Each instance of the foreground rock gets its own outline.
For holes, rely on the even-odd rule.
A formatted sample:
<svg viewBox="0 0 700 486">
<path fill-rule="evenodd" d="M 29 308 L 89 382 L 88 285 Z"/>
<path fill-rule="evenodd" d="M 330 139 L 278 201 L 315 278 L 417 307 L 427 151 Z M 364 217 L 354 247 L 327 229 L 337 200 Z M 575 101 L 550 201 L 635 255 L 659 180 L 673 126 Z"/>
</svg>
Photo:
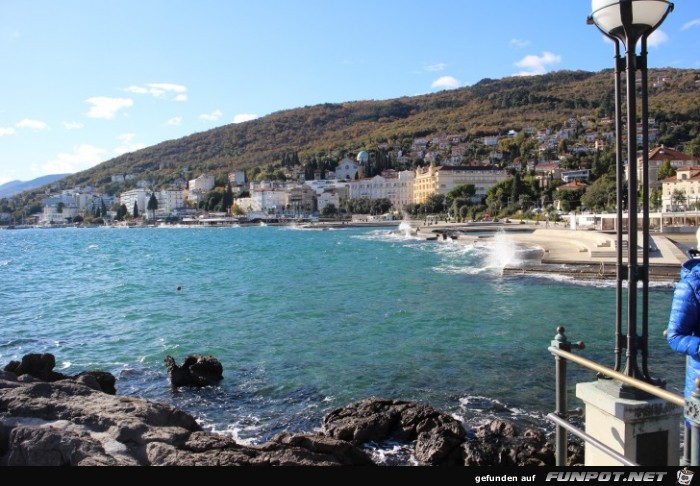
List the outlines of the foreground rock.
<svg viewBox="0 0 700 486">
<path fill-rule="evenodd" d="M 521 434 L 512 423 L 501 420 L 495 420 L 490 423 L 476 429 L 473 437 L 466 441 L 462 446 L 464 457 L 464 464 L 470 466 L 494 465 L 499 466 L 550 466 L 555 464 L 554 451 L 552 445 L 547 442 L 543 432 L 535 429 L 528 429 Z"/>
<path fill-rule="evenodd" d="M 112 395 L 116 394 L 116 390 L 115 385 L 116 381 L 115 377 L 111 373 L 102 371 L 86 371 L 74 376 L 67 375 L 53 371 L 56 363 L 54 354 L 47 353 L 43 354 L 28 354 L 22 357 L 21 361 L 11 361 L 4 367 L 4 371 L 11 373 L 21 381 L 26 382 L 38 381 L 53 382 L 61 380 L 74 380 L 86 386 Z"/>
<path fill-rule="evenodd" d="M 192 416 L 170 406 L 132 397 L 115 396 L 114 375 L 102 372 L 87 372 L 71 377 L 53 371 L 55 360 L 53 355 L 26 355 L 21 362 L 11 362 L 0 374 L 0 465 L 368 465 L 373 463 L 361 446 L 369 442 L 389 440 L 413 444 L 415 460 L 424 465 L 554 465 L 554 452 L 541 430 L 528 429 L 521 434 L 512 423 L 497 419 L 466 434 L 460 421 L 425 404 L 375 398 L 360 401 L 332 411 L 324 418 L 322 432 L 315 434 L 279 434 L 267 443 L 257 446 L 243 446 L 227 437 L 205 433 Z M 175 383 L 201 384 L 219 382 L 222 368 L 216 359 L 191 356 L 180 367 L 168 356 Z M 582 447 L 569 444 L 569 464 L 582 461 Z"/>
<path fill-rule="evenodd" d="M 324 419 L 323 432 L 328 436 L 347 441 L 357 445 L 367 442 L 391 439 L 401 442 L 416 441 L 415 456 L 420 463 L 430 465 L 454 465 L 463 463 L 460 447 L 466 434 L 460 422 L 449 415 L 435 410 L 430 405 L 411 402 L 370 398 L 333 411 Z"/>
<path fill-rule="evenodd" d="M 0 465 L 45 465 L 49 466 L 70 465 L 335 465 L 372 464 L 368 455 L 353 445 L 333 438 L 285 434 L 262 446 L 242 446 L 229 438 L 205 433 L 193 417 L 172 407 L 136 398 L 109 395 L 81 384 L 68 381 L 25 383 L 18 380 L 12 373 L 4 372 L 0 378 Z"/>
<path fill-rule="evenodd" d="M 174 358 L 170 356 L 165 357 L 165 362 L 170 378 L 171 383 L 173 387 L 190 386 L 196 387 L 215 386 L 223 379 L 223 368 L 221 364 L 217 359 L 210 356 L 190 355 L 184 359 L 182 366 L 177 365 Z"/>
</svg>

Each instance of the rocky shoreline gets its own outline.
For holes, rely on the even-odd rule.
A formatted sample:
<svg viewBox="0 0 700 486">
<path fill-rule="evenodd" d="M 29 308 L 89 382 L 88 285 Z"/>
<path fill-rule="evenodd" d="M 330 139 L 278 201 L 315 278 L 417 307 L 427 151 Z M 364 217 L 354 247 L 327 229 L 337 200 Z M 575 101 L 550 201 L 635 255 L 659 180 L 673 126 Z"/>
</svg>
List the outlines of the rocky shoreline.
<svg viewBox="0 0 700 486">
<path fill-rule="evenodd" d="M 521 432 L 509 421 L 496 420 L 472 430 L 465 430 L 461 422 L 427 404 L 376 398 L 369 398 L 332 411 L 326 416 L 318 432 L 301 434 L 280 433 L 262 445 L 243 445 L 226 436 L 205 432 L 193 416 L 168 405 L 142 399 L 117 395 L 112 374 L 104 372 L 92 372 L 69 376 L 54 372 L 55 358 L 51 354 L 25 356 L 21 362 L 11 362 L 0 374 L 0 466 L 61 465 L 265 465 L 375 465 L 365 444 L 388 440 L 412 445 L 416 462 L 422 465 L 554 465 L 553 447 L 542 430 L 530 429 Z M 582 449 L 571 443 L 569 458 L 571 464 L 581 463 Z"/>
</svg>

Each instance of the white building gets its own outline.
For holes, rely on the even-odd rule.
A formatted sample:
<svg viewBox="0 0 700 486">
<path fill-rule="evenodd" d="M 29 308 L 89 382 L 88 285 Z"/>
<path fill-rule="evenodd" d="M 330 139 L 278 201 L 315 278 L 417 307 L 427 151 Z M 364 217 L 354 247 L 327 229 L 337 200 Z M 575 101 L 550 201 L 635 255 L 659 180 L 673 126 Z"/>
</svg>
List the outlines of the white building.
<svg viewBox="0 0 700 486">
<path fill-rule="evenodd" d="M 349 188 L 351 181 L 332 179 L 328 179 L 324 180 L 305 181 L 304 185 L 309 187 L 314 190 L 317 196 L 329 190 L 336 190 L 341 198 L 348 197 L 350 193 L 350 189 Z"/>
<path fill-rule="evenodd" d="M 332 204 L 336 209 L 340 209 L 341 198 L 338 192 L 334 189 L 330 189 L 317 196 L 318 211 L 322 212 L 327 205 Z"/>
<path fill-rule="evenodd" d="M 491 187 L 509 177 L 506 171 L 492 166 L 431 166 L 423 168 L 417 168 L 415 176 L 413 203 L 424 203 L 432 194 L 440 194 L 445 195 L 453 189 L 460 185 L 471 184 L 475 186 L 476 193 L 474 199 L 477 200 L 483 198 Z"/>
<path fill-rule="evenodd" d="M 230 173 L 229 176 L 229 181 L 230 181 L 232 185 L 241 186 L 243 186 L 246 182 L 246 176 L 245 171 L 235 171 L 237 172 Z"/>
<path fill-rule="evenodd" d="M 689 210 L 696 210 L 700 205 L 700 168 L 696 167 L 682 167 L 677 169 L 676 175 L 660 181 L 662 185 L 662 212 L 684 211 Z"/>
<path fill-rule="evenodd" d="M 340 161 L 338 165 L 335 170 L 335 178 L 341 180 L 349 180 L 351 181 L 355 179 L 360 168 L 360 164 L 355 161 L 351 159 L 346 157 Z"/>
<path fill-rule="evenodd" d="M 129 214 L 133 216 L 134 203 L 136 203 L 139 215 L 145 214 L 148 200 L 150 197 L 151 193 L 145 189 L 141 188 L 131 190 L 120 193 L 120 204 L 125 205 L 126 208 Z"/>
<path fill-rule="evenodd" d="M 215 178 L 212 176 L 203 174 L 203 175 L 189 181 L 188 186 L 189 192 L 194 192 L 198 191 L 204 193 L 212 190 L 215 186 Z"/>
<path fill-rule="evenodd" d="M 250 206 L 253 211 L 260 211 L 268 213 L 280 214 L 283 213 L 288 203 L 288 192 L 281 190 L 268 189 L 264 190 L 251 191 L 250 196 Z"/>
<path fill-rule="evenodd" d="M 185 204 L 183 191 L 179 190 L 162 190 L 155 193 L 158 205 L 158 208 L 156 212 L 159 215 L 171 215 L 176 209 L 183 208 Z"/>
<path fill-rule="evenodd" d="M 413 202 L 413 191 L 415 174 L 411 171 L 406 171 L 398 172 L 391 170 L 384 172 L 380 175 L 370 178 L 350 182 L 350 198 L 355 199 L 363 198 L 374 199 L 380 199 L 385 198 L 390 200 L 395 209 L 401 209 L 404 205 Z"/>
</svg>

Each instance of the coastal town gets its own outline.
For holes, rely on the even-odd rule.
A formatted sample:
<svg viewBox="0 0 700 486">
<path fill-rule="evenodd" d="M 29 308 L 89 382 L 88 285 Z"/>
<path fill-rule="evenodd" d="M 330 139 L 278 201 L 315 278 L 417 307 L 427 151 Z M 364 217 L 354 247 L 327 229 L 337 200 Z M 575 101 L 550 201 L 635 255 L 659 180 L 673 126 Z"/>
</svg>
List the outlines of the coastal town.
<svg viewBox="0 0 700 486">
<path fill-rule="evenodd" d="M 518 132 L 511 130 L 503 136 L 493 135 L 465 142 L 469 138 L 460 134 L 415 138 L 407 151 L 385 142 L 373 150 L 361 150 L 354 156 L 346 156 L 332 164 L 332 170 L 309 170 L 308 164 L 287 165 L 274 169 L 230 172 L 225 179 L 212 174 L 183 172 L 183 176 L 159 187 L 137 174 L 112 174 L 109 183 L 126 189 L 117 194 L 106 194 L 91 186 L 53 191 L 49 185 L 36 212 L 23 211 L 21 224 L 48 227 L 82 224 L 232 224 L 236 222 L 323 219 L 401 219 L 407 215 L 421 220 L 436 214 L 453 221 L 480 220 L 515 214 L 541 220 L 558 219 L 561 213 L 596 211 L 603 213 L 608 207 L 585 207 L 585 193 L 602 177 L 599 160 L 609 155 L 613 137 L 612 120 L 571 119 L 558 130 L 530 127 Z M 697 210 L 700 205 L 700 158 L 659 144 L 648 153 L 652 209 L 662 214 Z M 531 158 L 508 156 L 514 147 L 536 147 Z M 528 182 L 534 189 L 515 192 L 510 190 L 514 179 Z M 8 211 L 0 213 L 0 224 L 18 226 Z M 470 189 L 456 202 L 447 195 L 461 187 Z M 652 118 L 649 132 L 651 141 L 656 141 L 659 132 Z M 378 158 L 389 160 L 385 168 L 378 167 Z"/>
</svg>

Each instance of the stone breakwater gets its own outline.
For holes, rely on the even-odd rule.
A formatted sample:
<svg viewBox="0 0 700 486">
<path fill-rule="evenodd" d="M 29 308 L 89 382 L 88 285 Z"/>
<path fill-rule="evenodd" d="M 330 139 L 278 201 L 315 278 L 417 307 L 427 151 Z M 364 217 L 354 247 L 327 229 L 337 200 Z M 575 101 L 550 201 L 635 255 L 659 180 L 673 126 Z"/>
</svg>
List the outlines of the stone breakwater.
<svg viewBox="0 0 700 486">
<path fill-rule="evenodd" d="M 541 430 L 529 429 L 520 433 L 511 422 L 496 420 L 468 432 L 458 420 L 425 404 L 404 401 L 370 398 L 330 412 L 325 418 L 319 432 L 306 434 L 280 433 L 265 444 L 252 446 L 239 444 L 229 437 L 205 432 L 193 416 L 164 404 L 106 393 L 93 375 L 67 376 L 53 373 L 50 355 L 28 355 L 21 363 L 13 362 L 0 373 L 0 465 L 374 465 L 364 443 L 390 440 L 413 445 L 416 462 L 426 465 L 554 465 L 553 449 Z M 571 463 L 580 462 L 581 449 L 571 446 L 570 458 Z M 27 372 L 30 362 L 38 366 Z M 103 380 L 109 381 L 107 374 L 100 374 Z"/>
</svg>

